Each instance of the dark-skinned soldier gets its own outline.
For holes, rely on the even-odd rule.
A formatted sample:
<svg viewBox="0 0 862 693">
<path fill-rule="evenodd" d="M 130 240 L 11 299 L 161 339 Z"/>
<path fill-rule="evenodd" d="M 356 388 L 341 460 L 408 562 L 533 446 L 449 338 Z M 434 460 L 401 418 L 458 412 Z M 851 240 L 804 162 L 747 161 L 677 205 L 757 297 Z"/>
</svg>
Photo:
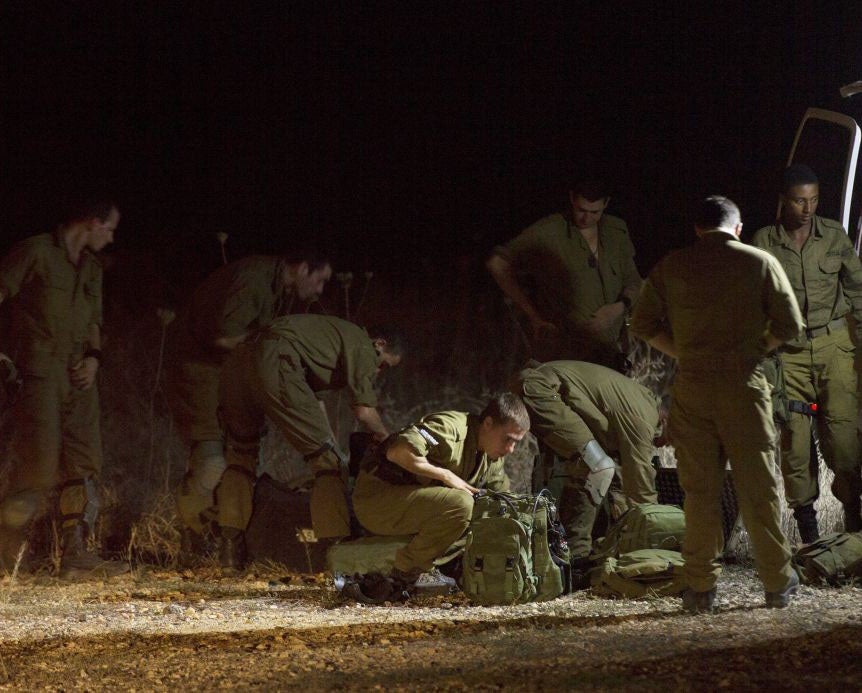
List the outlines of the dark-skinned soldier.
<svg viewBox="0 0 862 693">
<path fill-rule="evenodd" d="M 529 431 L 529 418 L 522 402 L 514 395 L 506 393 L 491 399 L 480 415 L 449 411 L 430 414 L 392 436 L 372 454 L 366 456 L 353 493 L 353 503 L 357 518 L 366 530 L 379 535 L 414 535 L 411 541 L 396 553 L 394 578 L 409 585 L 464 534 L 472 516 L 473 494 L 482 488 L 499 491 L 509 490 L 509 482 L 504 470 L 504 458 Z"/>
<path fill-rule="evenodd" d="M 527 319 L 531 356 L 539 360 L 576 359 L 618 368 L 623 361 L 618 344 L 626 313 L 638 292 L 641 280 L 633 260 L 635 252 L 624 220 L 604 213 L 610 198 L 604 183 L 587 180 L 574 185 L 569 192 L 570 210 L 565 214 L 555 214 L 539 220 L 505 245 L 497 247 L 486 264 L 498 285 Z"/>
<path fill-rule="evenodd" d="M 611 369 L 595 364 L 576 361 L 554 361 L 543 364 L 532 361 L 513 378 L 512 390 L 522 398 L 530 415 L 532 432 L 541 443 L 566 462 L 567 479 L 559 499 L 560 517 L 566 529 L 573 567 L 579 572 L 584 572 L 592 546 L 591 535 L 599 507 L 606 494 L 617 466 L 610 455 L 618 456 L 623 492 L 628 501 L 637 504 L 658 502 L 652 460 L 656 445 L 663 445 L 663 424 L 667 414 L 660 398 L 635 381 Z"/>
<path fill-rule="evenodd" d="M 857 429 L 858 413 L 857 374 L 854 368 L 855 346 L 845 317 L 851 313 L 858 327 L 862 324 L 862 265 L 846 232 L 839 222 L 818 216 L 819 184 L 815 174 L 808 166 L 797 164 L 784 170 L 780 218 L 775 225 L 762 228 L 755 233 L 751 243 L 776 257 L 787 274 L 803 314 L 806 330 L 779 350 L 787 400 L 808 404 L 816 401 L 818 408 L 814 421 L 825 463 L 835 473 L 831 491 L 844 506 L 845 531 L 862 531 L 860 459 L 860 449 Z M 792 408 L 781 435 L 781 463 L 787 500 L 794 513 L 802 542 L 811 543 L 819 537 L 814 501 L 819 496 L 817 467 L 811 464 L 811 417 Z"/>
<path fill-rule="evenodd" d="M 800 582 L 790 563 L 790 547 L 781 529 L 778 485 L 775 470 L 771 388 L 760 364 L 768 352 L 799 334 L 802 328 L 801 314 L 789 282 L 779 263 L 770 254 L 738 242 L 742 226 L 738 207 L 726 197 L 713 196 L 700 203 L 695 223 L 698 243 L 667 255 L 650 273 L 633 312 L 631 332 L 678 361 L 669 420 L 669 437 L 675 448 L 680 482 L 685 494 L 686 535 L 683 543 L 684 573 L 689 587 L 683 595 L 683 608 L 692 613 L 713 611 L 724 540 L 721 519 L 721 497 L 729 457 L 739 509 L 752 542 L 757 572 L 764 585 L 766 607 L 786 607 Z"/>
<path fill-rule="evenodd" d="M 226 468 L 216 493 L 218 502 L 218 523 L 221 535 L 220 562 L 225 572 L 241 569 L 245 562 L 244 533 L 251 516 L 253 488 L 265 418 L 275 425 L 309 465 L 315 478 L 310 500 L 312 525 L 317 539 L 330 542 L 350 535 L 349 513 L 346 495 L 346 457 L 339 447 L 315 393 L 346 389 L 354 416 L 380 441 L 389 434 L 378 413 L 374 379 L 383 368 L 399 365 L 403 351 L 403 339 L 396 329 L 383 326 L 367 330 L 340 318 L 312 314 L 287 316 L 275 320 L 264 330 L 235 349 L 225 362 L 220 376 L 219 415 L 225 434 Z"/>
<path fill-rule="evenodd" d="M 211 273 L 196 289 L 172 329 L 169 347 L 174 366 L 168 373 L 173 413 L 181 436 L 190 449 L 187 472 L 176 492 L 178 514 L 181 525 L 181 543 L 180 560 L 185 565 L 193 565 L 204 544 L 202 535 L 211 527 L 218 514 L 215 491 L 225 469 L 223 436 L 217 417 L 219 371 L 229 353 L 250 334 L 265 327 L 278 317 L 293 312 L 304 312 L 311 303 L 318 300 L 332 271 L 329 261 L 312 250 L 299 250 L 284 256 L 251 256 L 228 264 Z"/>
<path fill-rule="evenodd" d="M 16 245 L 0 264 L 0 301 L 11 303 L 11 332 L 4 360 L 12 358 L 23 377 L 22 388 L 12 405 L 13 435 L 10 448 L 11 476 L 7 493 L 0 505 L 0 568 L 7 572 L 13 571 L 17 555 L 34 521 L 44 512 L 48 495 L 56 488 L 62 547 L 59 576 L 69 579 L 112 576 L 130 570 L 127 562 L 103 560 L 88 548 L 87 535 L 94 530 L 99 507 L 96 483 L 102 467 L 100 412 L 96 378 L 101 361 L 102 267 L 95 254 L 111 242 L 121 214 L 113 202 L 99 198 L 72 204 L 57 231 L 30 237 Z"/>
</svg>

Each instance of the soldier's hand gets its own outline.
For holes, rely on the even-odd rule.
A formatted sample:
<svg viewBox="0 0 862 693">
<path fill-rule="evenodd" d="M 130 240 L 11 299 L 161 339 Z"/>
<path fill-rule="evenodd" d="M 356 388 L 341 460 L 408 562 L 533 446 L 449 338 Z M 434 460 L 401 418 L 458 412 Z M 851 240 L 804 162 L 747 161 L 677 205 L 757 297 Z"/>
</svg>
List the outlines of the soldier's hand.
<svg viewBox="0 0 862 693">
<path fill-rule="evenodd" d="M 479 489 L 475 488 L 459 477 L 455 473 L 451 473 L 445 477 L 444 483 L 451 488 L 467 491 L 470 495 L 477 493 Z"/>
<path fill-rule="evenodd" d="M 70 381 L 75 388 L 83 390 L 89 389 L 95 381 L 96 375 L 99 365 L 98 359 L 91 357 L 85 357 L 70 369 Z"/>
<path fill-rule="evenodd" d="M 537 340 L 545 336 L 552 335 L 558 332 L 557 326 L 539 317 L 530 319 L 533 334 L 533 338 Z"/>
<path fill-rule="evenodd" d="M 590 320 L 585 323 L 586 328 L 595 334 L 600 334 L 608 330 L 614 322 L 624 313 L 625 309 L 620 303 L 605 304 L 595 312 Z"/>
</svg>

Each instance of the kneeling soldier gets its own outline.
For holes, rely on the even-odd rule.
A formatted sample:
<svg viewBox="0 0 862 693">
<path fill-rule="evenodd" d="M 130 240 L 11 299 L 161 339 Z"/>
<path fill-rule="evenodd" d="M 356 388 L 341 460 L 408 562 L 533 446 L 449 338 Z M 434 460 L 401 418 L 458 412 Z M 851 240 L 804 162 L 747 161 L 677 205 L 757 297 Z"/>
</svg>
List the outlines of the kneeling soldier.
<svg viewBox="0 0 862 693">
<path fill-rule="evenodd" d="M 430 414 L 392 436 L 374 452 L 365 457 L 353 494 L 354 509 L 359 522 L 370 532 L 381 535 L 415 535 L 408 545 L 396 552 L 394 577 L 410 584 L 465 533 L 472 515 L 473 494 L 482 488 L 500 491 L 508 490 L 509 482 L 504 470 L 504 456 L 510 453 L 529 430 L 529 416 L 518 396 L 506 393 L 492 399 L 480 415 L 449 411 Z"/>
</svg>

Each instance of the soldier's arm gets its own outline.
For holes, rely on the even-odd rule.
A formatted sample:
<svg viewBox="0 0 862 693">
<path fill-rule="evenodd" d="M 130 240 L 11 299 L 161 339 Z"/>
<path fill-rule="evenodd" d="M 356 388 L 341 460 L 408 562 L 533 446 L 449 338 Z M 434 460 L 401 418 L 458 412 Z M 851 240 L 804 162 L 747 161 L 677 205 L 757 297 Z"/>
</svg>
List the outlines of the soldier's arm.
<svg viewBox="0 0 862 693">
<path fill-rule="evenodd" d="M 239 335 L 230 337 L 224 336 L 216 338 L 213 342 L 213 346 L 220 350 L 231 351 L 244 341 L 248 335 L 248 333 L 243 333 Z"/>
<path fill-rule="evenodd" d="M 437 481 L 451 488 L 464 490 L 475 494 L 478 490 L 449 470 L 432 464 L 426 457 L 418 456 L 410 445 L 405 440 L 399 440 L 390 446 L 386 453 L 387 459 L 415 475 Z"/>
<path fill-rule="evenodd" d="M 768 330 L 765 336 L 766 347 L 769 352 L 784 343 L 795 338 L 804 328 L 804 323 L 799 306 L 789 280 L 779 261 L 770 255 L 768 259 L 767 275 L 765 284 L 766 296 L 766 302 L 765 311 L 769 319 Z"/>
<path fill-rule="evenodd" d="M 390 434 L 383 422 L 376 408 L 363 405 L 353 405 L 352 410 L 355 417 L 363 426 L 371 432 L 378 441 L 382 441 Z"/>
<path fill-rule="evenodd" d="M 630 332 L 655 348 L 673 358 L 677 358 L 677 352 L 673 337 L 667 322 L 667 310 L 660 291 L 657 287 L 661 283 L 658 275 L 655 271 L 643 285 L 640 295 L 634 308 L 630 325 Z"/>
<path fill-rule="evenodd" d="M 87 340 L 88 348 L 84 356 L 70 371 L 70 380 L 73 386 L 79 389 L 85 390 L 90 388 L 94 384 L 100 364 L 101 356 L 101 334 L 99 325 L 95 324 L 91 324 L 88 329 L 88 336 Z"/>
<path fill-rule="evenodd" d="M 487 268 L 498 285 L 505 295 L 509 297 L 526 316 L 531 324 L 535 335 L 544 330 L 556 330 L 556 326 L 543 318 L 520 286 L 515 276 L 511 262 L 499 254 L 494 252 L 485 264 Z"/>
</svg>

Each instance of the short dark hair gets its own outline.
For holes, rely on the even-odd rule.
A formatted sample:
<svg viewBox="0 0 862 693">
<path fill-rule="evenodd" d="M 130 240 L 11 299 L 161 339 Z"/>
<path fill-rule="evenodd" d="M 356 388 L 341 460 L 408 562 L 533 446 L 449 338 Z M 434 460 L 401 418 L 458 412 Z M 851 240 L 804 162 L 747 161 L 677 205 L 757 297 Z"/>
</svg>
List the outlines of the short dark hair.
<svg viewBox="0 0 862 693">
<path fill-rule="evenodd" d="M 309 272 L 319 271 L 332 264 L 329 256 L 320 251 L 320 249 L 309 245 L 298 246 L 283 254 L 283 258 L 286 264 L 291 265 L 299 265 L 303 263 L 308 263 Z"/>
<path fill-rule="evenodd" d="M 523 401 L 518 395 L 508 392 L 504 392 L 493 396 L 486 405 L 480 416 L 482 420 L 489 416 L 495 424 L 500 425 L 513 422 L 524 430 L 529 430 L 530 426 L 529 414 Z"/>
<path fill-rule="evenodd" d="M 586 200 L 592 202 L 605 199 L 610 197 L 610 190 L 605 180 L 594 178 L 585 178 L 575 181 L 570 187 L 570 193 L 582 197 Z"/>
<path fill-rule="evenodd" d="M 70 196 L 63 200 L 59 212 L 59 222 L 66 224 L 72 224 L 93 219 L 97 219 L 104 222 L 110 215 L 111 211 L 119 208 L 116 202 L 112 197 L 102 194 L 94 195 Z"/>
<path fill-rule="evenodd" d="M 731 200 L 725 196 L 713 195 L 702 200 L 697 209 L 695 220 L 695 226 L 702 229 L 731 229 L 741 223 L 741 217 L 739 207 Z"/>
<path fill-rule="evenodd" d="M 368 333 L 372 340 L 377 339 L 382 339 L 387 342 L 385 350 L 389 353 L 398 356 L 404 356 L 407 350 L 407 341 L 403 332 L 396 326 L 389 324 L 378 324 L 372 326 L 368 329 Z"/>
<path fill-rule="evenodd" d="M 800 185 L 819 184 L 819 180 L 815 172 L 808 165 L 799 163 L 788 166 L 783 172 L 781 182 L 781 189 L 782 193 L 786 193 L 790 188 Z"/>
</svg>

